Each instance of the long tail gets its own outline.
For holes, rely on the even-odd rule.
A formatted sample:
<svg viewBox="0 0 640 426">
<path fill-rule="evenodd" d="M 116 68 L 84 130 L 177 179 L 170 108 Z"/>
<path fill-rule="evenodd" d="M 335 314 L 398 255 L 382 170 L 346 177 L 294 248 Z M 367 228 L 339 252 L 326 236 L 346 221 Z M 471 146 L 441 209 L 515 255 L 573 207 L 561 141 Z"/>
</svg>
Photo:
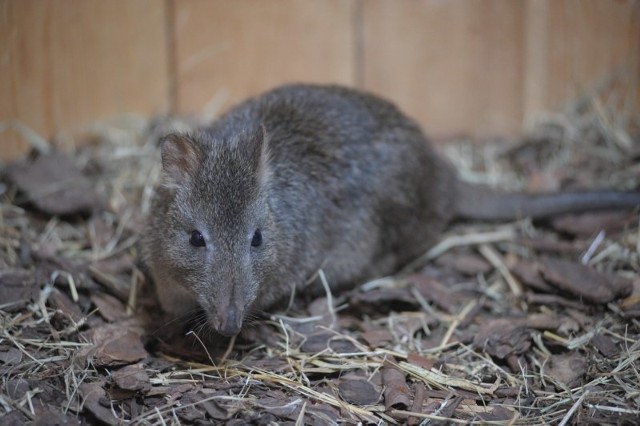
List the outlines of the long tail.
<svg viewBox="0 0 640 426">
<path fill-rule="evenodd" d="M 640 192 L 632 192 L 601 190 L 594 191 L 588 190 L 582 191 L 536 194 L 512 193 L 499 192 L 483 186 L 464 183 L 459 184 L 455 218 L 465 220 L 505 221 L 526 218 L 539 219 L 567 213 L 578 213 L 587 211 L 608 210 L 622 210 L 640 208 Z"/>
</svg>

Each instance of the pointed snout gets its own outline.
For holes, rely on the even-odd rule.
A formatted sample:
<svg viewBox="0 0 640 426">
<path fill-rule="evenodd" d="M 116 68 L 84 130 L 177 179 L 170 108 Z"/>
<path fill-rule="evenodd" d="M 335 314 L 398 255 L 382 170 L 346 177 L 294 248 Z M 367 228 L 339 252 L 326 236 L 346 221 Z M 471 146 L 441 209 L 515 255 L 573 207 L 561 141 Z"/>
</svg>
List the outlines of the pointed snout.
<svg viewBox="0 0 640 426">
<path fill-rule="evenodd" d="M 243 318 L 243 312 L 234 306 L 230 306 L 226 309 L 216 313 L 214 320 L 214 327 L 220 334 L 231 337 L 238 334 L 241 330 Z"/>
</svg>

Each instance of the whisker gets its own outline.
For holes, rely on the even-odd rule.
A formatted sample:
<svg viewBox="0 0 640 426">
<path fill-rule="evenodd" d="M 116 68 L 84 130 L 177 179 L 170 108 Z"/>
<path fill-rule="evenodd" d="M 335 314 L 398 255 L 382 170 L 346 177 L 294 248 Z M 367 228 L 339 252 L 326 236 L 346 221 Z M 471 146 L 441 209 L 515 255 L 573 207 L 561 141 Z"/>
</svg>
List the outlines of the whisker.
<svg viewBox="0 0 640 426">
<path fill-rule="evenodd" d="M 198 314 L 201 310 L 196 308 L 185 313 L 179 316 L 171 318 L 165 321 L 154 330 L 151 333 L 152 336 L 156 336 L 160 332 L 178 323 L 185 323 L 189 322 L 189 319 Z"/>
</svg>

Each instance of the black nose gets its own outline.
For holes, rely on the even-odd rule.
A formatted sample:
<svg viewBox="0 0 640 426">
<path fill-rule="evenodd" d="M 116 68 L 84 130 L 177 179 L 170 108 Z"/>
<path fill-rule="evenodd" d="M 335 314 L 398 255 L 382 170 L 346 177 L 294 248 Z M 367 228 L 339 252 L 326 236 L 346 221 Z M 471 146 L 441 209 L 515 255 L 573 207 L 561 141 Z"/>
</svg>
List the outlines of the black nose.
<svg viewBox="0 0 640 426">
<path fill-rule="evenodd" d="M 241 326 L 241 318 L 236 308 L 234 307 L 229 307 L 226 312 L 222 312 L 218 315 L 218 319 L 219 325 L 217 331 L 221 334 L 228 336 L 232 336 L 236 335 L 240 332 Z"/>
</svg>

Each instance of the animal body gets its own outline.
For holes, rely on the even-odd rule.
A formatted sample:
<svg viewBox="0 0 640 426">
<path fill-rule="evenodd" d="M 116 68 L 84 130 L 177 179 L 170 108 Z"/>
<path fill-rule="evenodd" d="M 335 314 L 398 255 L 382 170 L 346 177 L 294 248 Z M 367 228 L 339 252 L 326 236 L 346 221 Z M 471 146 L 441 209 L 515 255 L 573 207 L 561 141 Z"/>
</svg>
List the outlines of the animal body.
<svg viewBox="0 0 640 426">
<path fill-rule="evenodd" d="M 245 317 L 253 310 L 267 310 L 288 299 L 292 292 L 317 292 L 321 284 L 308 279 L 322 269 L 333 292 L 374 278 L 391 274 L 432 246 L 446 226 L 455 218 L 506 219 L 528 216 L 536 217 L 589 209 L 634 207 L 640 205 L 640 193 L 613 192 L 562 193 L 546 195 L 498 194 L 461 183 L 452 167 L 435 153 L 419 126 L 389 102 L 370 94 L 338 86 L 291 85 L 281 87 L 239 104 L 208 127 L 192 133 L 167 135 L 161 142 L 163 181 L 157 190 L 142 241 L 143 255 L 163 310 L 176 318 L 202 308 L 211 327 L 223 335 L 234 335 L 240 331 Z"/>
</svg>

